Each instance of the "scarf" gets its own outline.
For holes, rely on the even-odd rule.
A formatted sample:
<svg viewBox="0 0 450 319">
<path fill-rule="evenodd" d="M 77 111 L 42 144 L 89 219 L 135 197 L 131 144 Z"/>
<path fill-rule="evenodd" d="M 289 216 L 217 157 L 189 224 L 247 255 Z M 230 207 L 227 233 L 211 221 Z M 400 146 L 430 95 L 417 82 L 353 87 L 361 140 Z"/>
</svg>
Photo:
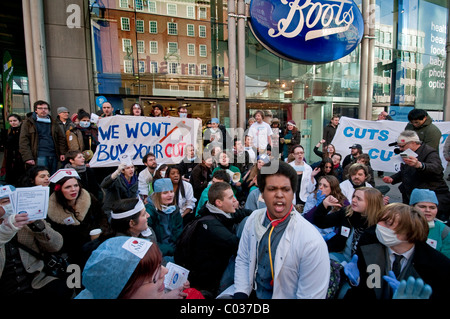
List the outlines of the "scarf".
<svg viewBox="0 0 450 319">
<path fill-rule="evenodd" d="M 224 216 L 229 219 L 233 218 L 232 217 L 231 214 L 225 212 L 208 202 L 206 204 L 206 208 L 213 214 L 219 214 Z"/>
</svg>

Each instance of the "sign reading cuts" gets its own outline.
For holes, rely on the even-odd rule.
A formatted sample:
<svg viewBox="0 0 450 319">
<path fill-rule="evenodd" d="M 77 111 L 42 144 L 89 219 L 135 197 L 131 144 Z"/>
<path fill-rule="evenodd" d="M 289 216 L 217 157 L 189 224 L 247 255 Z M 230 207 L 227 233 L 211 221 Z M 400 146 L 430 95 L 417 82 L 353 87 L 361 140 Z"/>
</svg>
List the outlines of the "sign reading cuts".
<svg viewBox="0 0 450 319">
<path fill-rule="evenodd" d="M 251 0 L 250 7 L 250 28 L 257 39 L 267 49 L 281 58 L 295 62 L 320 64 L 330 62 L 341 58 L 352 52 L 358 45 L 362 39 L 364 27 L 363 18 L 359 9 L 352 0 Z"/>
</svg>

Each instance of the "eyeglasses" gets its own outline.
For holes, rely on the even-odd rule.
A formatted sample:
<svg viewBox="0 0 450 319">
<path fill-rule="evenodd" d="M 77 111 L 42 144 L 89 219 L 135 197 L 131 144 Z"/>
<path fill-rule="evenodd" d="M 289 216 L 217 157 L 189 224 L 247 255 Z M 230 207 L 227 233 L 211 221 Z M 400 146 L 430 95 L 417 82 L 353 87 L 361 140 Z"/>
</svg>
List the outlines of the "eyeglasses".
<svg viewBox="0 0 450 319">
<path fill-rule="evenodd" d="M 35 109 L 40 110 L 48 110 L 48 108 L 42 107 L 38 107 Z"/>
<path fill-rule="evenodd" d="M 292 154 L 297 155 L 301 155 L 305 153 L 303 152 L 295 152 Z"/>
</svg>

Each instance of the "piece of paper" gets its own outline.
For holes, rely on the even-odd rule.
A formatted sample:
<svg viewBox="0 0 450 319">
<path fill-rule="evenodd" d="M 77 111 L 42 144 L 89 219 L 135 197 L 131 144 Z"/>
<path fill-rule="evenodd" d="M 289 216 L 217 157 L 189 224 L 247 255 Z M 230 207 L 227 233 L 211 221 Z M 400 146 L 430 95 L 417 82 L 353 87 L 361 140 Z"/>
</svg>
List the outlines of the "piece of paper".
<svg viewBox="0 0 450 319">
<path fill-rule="evenodd" d="M 408 148 L 409 149 L 407 149 L 400 154 L 405 154 L 412 157 L 416 157 L 419 155 L 413 151 L 412 150 Z"/>
<path fill-rule="evenodd" d="M 166 289 L 171 290 L 179 288 L 183 286 L 183 285 L 187 280 L 189 272 L 187 269 L 171 262 L 168 262 L 166 266 L 168 270 L 168 272 L 165 276 L 164 284 Z"/>
<path fill-rule="evenodd" d="M 23 213 L 27 213 L 30 221 L 38 220 L 46 218 L 48 209 L 49 193 L 49 187 L 37 186 L 33 187 L 16 188 L 13 198 L 14 205 L 14 209 L 17 214 Z"/>
</svg>

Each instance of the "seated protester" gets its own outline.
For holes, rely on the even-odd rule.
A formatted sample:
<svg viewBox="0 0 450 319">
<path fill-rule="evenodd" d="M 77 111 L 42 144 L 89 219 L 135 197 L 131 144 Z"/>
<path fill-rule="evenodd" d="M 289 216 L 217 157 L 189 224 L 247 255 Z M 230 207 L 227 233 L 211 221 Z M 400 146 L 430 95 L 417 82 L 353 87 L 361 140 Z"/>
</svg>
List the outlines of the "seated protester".
<svg viewBox="0 0 450 319">
<path fill-rule="evenodd" d="M 194 197 L 198 200 L 201 196 L 202 192 L 208 185 L 212 178 L 212 172 L 213 158 L 210 154 L 204 153 L 203 156 L 202 163 L 198 164 L 192 171 L 190 179 L 190 183 L 193 187 L 194 193 Z"/>
<path fill-rule="evenodd" d="M 151 201 L 146 205 L 146 209 L 150 216 L 148 219 L 148 224 L 155 232 L 159 247 L 166 261 L 170 261 L 174 253 L 177 240 L 183 230 L 183 220 L 179 211 L 179 209 L 175 202 L 175 196 L 171 179 L 167 178 L 154 180 L 153 187 L 154 191 L 151 196 Z"/>
<path fill-rule="evenodd" d="M 327 196 L 317 208 L 313 217 L 313 223 L 320 228 L 324 228 L 335 227 L 335 235 L 326 242 L 330 253 L 330 258 L 341 263 L 345 261 L 349 262 L 354 254 L 360 237 L 364 230 L 376 223 L 377 214 L 380 212 L 384 205 L 383 196 L 380 191 L 374 188 L 363 187 L 356 190 L 353 195 L 350 206 L 340 208 L 343 206 L 338 199 L 331 195 Z M 328 212 L 332 207 L 338 207 L 340 210 L 330 213 Z"/>
<path fill-rule="evenodd" d="M 82 152 L 77 150 L 71 150 L 66 153 L 65 158 L 68 162 L 64 168 L 71 168 L 75 169 L 80 177 L 82 186 L 91 193 L 99 199 L 102 200 L 103 195 L 95 177 L 95 174 L 92 168 L 88 167 L 85 163 L 85 158 Z"/>
<path fill-rule="evenodd" d="M 190 270 L 189 277 L 189 281 L 192 287 L 200 290 L 203 294 L 214 298 L 218 295 L 219 291 L 220 282 L 225 270 L 230 262 L 230 258 L 236 255 L 238 249 L 239 239 L 236 233 L 236 230 L 240 222 L 252 212 L 248 210 L 236 210 L 238 203 L 234 195 L 230 184 L 225 182 L 219 182 L 212 184 L 208 192 L 208 201 L 204 207 L 198 212 L 201 217 L 199 223 L 202 224 L 196 227 L 191 239 L 191 250 L 185 265 Z M 232 274 L 225 274 L 227 276 L 233 278 Z M 175 262 L 177 262 L 177 256 L 175 256 Z M 204 218 L 210 215 L 209 219 Z M 234 266 L 234 259 L 232 263 Z"/>
<path fill-rule="evenodd" d="M 84 264 L 83 245 L 91 240 L 90 231 L 98 228 L 102 229 L 106 227 L 107 223 L 106 216 L 101 208 L 101 204 L 95 197 L 82 187 L 79 176 L 74 169 L 60 169 L 50 178 L 50 182 L 54 185 L 54 190 L 49 199 L 47 219 L 53 228 L 63 236 L 63 246 L 60 252 L 67 254 L 69 262 L 77 264 L 82 268 Z"/>
<path fill-rule="evenodd" d="M 141 238 L 122 236 L 111 238 L 102 243 L 92 254 L 87 262 L 82 274 L 82 284 L 85 289 L 78 294 L 74 299 L 183 299 L 188 295 L 182 291 L 190 287 L 188 282 L 182 287 L 166 292 L 164 288 L 165 275 L 169 272 L 162 264 L 162 256 L 157 244 Z M 140 247 L 139 251 L 133 248 L 137 246 Z"/>
<path fill-rule="evenodd" d="M 61 234 L 56 231 L 44 220 L 29 221 L 27 213 L 5 215 L 4 208 L 0 206 L 0 297 L 5 298 L 19 298 L 23 297 L 27 298 L 31 297 L 35 300 L 62 299 L 71 299 L 73 291 L 68 288 L 65 280 L 47 275 L 44 271 L 44 261 L 38 259 L 20 246 L 23 245 L 38 253 L 53 253 L 59 251 L 63 245 L 63 239 Z"/>
<path fill-rule="evenodd" d="M 244 206 L 244 209 L 248 209 L 252 211 L 262 208 L 267 207 L 263 197 L 259 188 L 255 188 L 248 194 L 247 199 Z"/>
<path fill-rule="evenodd" d="M 155 181 L 156 179 L 165 178 L 169 176 L 166 174 L 169 167 L 167 164 L 161 164 L 156 170 L 153 176 L 153 181 Z"/>
<path fill-rule="evenodd" d="M 357 189 L 361 187 L 373 187 L 366 181 L 370 179 L 368 168 L 365 164 L 355 163 L 350 166 L 348 173 L 348 177 L 342 182 L 340 184 L 341 189 L 346 198 L 351 199 L 353 196 L 353 192 Z"/>
<path fill-rule="evenodd" d="M 335 153 L 331 158 L 333 162 L 333 167 L 336 174 L 337 179 L 338 177 L 339 182 L 341 182 L 344 180 L 343 177 L 343 169 L 340 163 L 342 159 L 342 155 L 339 153 Z"/>
<path fill-rule="evenodd" d="M 138 237 L 150 240 L 155 243 L 158 243 L 154 232 L 148 225 L 148 220 L 149 215 L 146 210 L 143 201 L 139 198 L 130 198 L 128 199 L 123 199 L 114 203 L 112 207 L 111 220 L 108 228 L 103 230 L 98 237 L 85 244 L 83 248 L 87 260 L 93 251 L 103 242 L 111 237 L 124 236 Z"/>
<path fill-rule="evenodd" d="M 197 203 L 195 216 L 197 217 L 199 212 L 207 202 L 208 200 L 208 193 L 211 186 L 213 184 L 217 182 L 225 182 L 229 183 L 230 179 L 230 178 L 226 170 L 220 169 L 216 170 L 212 177 L 212 180 L 208 185 L 203 191 L 200 198 Z"/>
<path fill-rule="evenodd" d="M 232 182 L 231 186 L 235 195 L 240 195 L 236 193 L 241 192 L 242 188 L 242 176 L 240 171 L 238 167 L 231 165 L 230 161 L 230 157 L 227 152 L 228 151 L 222 151 L 222 152 L 218 154 L 217 159 L 218 157 L 218 165 L 212 172 L 213 175 L 215 171 L 219 169 L 229 170 L 233 173 L 239 173 L 240 177 L 238 182 Z"/>
<path fill-rule="evenodd" d="M 401 203 L 387 204 L 377 215 L 377 223 L 366 230 L 360 239 L 356 253 L 357 259 L 357 270 L 353 277 L 357 286 L 353 286 L 346 294 L 344 298 L 361 300 L 388 299 L 392 298 L 393 290 L 390 281 L 395 287 L 395 282 L 407 279 L 411 276 L 415 278 L 421 278 L 423 282 L 431 286 L 432 292 L 430 299 L 434 299 L 446 301 L 450 296 L 450 259 L 426 243 L 429 231 L 427 221 L 423 213 L 411 206 Z M 374 275 L 367 271 L 369 264 L 372 268 L 377 265 L 378 274 L 386 280 L 379 280 L 378 285 L 369 285 L 365 284 L 373 281 L 368 277 Z"/>
<path fill-rule="evenodd" d="M 18 182 L 17 187 L 27 187 L 40 186 L 38 185 L 45 186 L 49 186 L 50 184 L 50 174 L 47 167 L 43 166 L 35 165 L 33 166 L 32 166 L 28 169 L 27 170 L 24 175 L 20 177 Z"/>
<path fill-rule="evenodd" d="M 240 171 L 242 176 L 243 175 L 245 174 L 249 171 L 253 164 L 252 163 L 250 154 L 248 150 L 246 150 L 241 140 L 235 138 L 234 141 L 233 153 L 234 153 L 234 164 Z"/>
<path fill-rule="evenodd" d="M 320 161 L 316 168 L 313 170 L 318 172 L 317 173 L 314 177 L 317 182 L 320 177 L 329 175 L 332 176 L 337 176 L 335 172 L 334 171 L 334 167 L 333 162 L 331 158 L 327 157 Z M 311 168 L 313 168 L 312 165 Z"/>
<path fill-rule="evenodd" d="M 308 197 L 303 210 L 302 216 L 309 221 L 314 224 L 314 216 L 318 206 L 321 204 L 324 198 L 330 195 L 337 199 L 341 206 L 342 207 L 333 206 L 329 214 L 337 211 L 343 207 L 347 207 L 350 203 L 343 193 L 341 191 L 339 184 L 339 182 L 335 176 L 330 175 L 326 175 L 319 178 L 318 183 L 318 188 L 312 193 Z M 326 241 L 336 234 L 334 231 L 335 227 L 331 227 L 324 229 L 320 228 L 316 226 Z"/>
<path fill-rule="evenodd" d="M 105 192 L 103 205 L 103 209 L 107 215 L 110 221 L 110 214 L 113 203 L 121 199 L 130 198 L 136 198 L 138 195 L 138 177 L 135 173 L 134 165 L 129 163 L 121 162 L 116 170 L 105 178 L 100 185 L 100 186 Z"/>
<path fill-rule="evenodd" d="M 439 251 L 449 258 L 450 258 L 450 227 L 444 224 L 443 222 L 436 218 L 437 213 L 438 201 L 437 197 L 434 191 L 426 189 L 419 189 L 417 188 L 412 191 L 409 204 L 422 212 L 427 220 L 429 228 L 427 243 L 432 247 Z"/>
<path fill-rule="evenodd" d="M 375 187 L 375 184 L 374 171 L 371 166 L 370 163 L 370 158 L 368 154 L 367 153 L 363 153 L 359 155 L 356 162 L 357 163 L 363 164 L 367 166 L 370 177 L 367 181 L 368 183 L 374 187 Z"/>
<path fill-rule="evenodd" d="M 145 204 L 147 201 L 147 197 L 150 196 L 153 191 L 152 188 L 153 177 L 158 166 L 157 164 L 155 155 L 150 152 L 143 157 L 142 162 L 147 167 L 140 171 L 138 175 L 138 191 L 139 195 Z"/>
<path fill-rule="evenodd" d="M 175 196 L 175 202 L 179 209 L 180 213 L 183 218 L 184 224 L 191 220 L 195 217 L 194 212 L 195 204 L 197 200 L 193 195 L 193 189 L 192 185 L 188 182 L 182 180 L 181 175 L 180 169 L 178 165 L 172 165 L 168 167 L 165 175 L 171 179 Z"/>
<path fill-rule="evenodd" d="M 192 144 L 188 144 L 185 148 L 185 156 L 179 164 L 180 171 L 182 178 L 183 181 L 189 182 L 190 176 L 193 169 L 200 161 L 198 159 L 195 153 L 195 149 L 193 145 Z"/>
<path fill-rule="evenodd" d="M 246 197 L 250 194 L 253 190 L 258 188 L 257 183 L 257 176 L 260 171 L 262 166 L 270 162 L 270 158 L 266 154 L 262 154 L 257 157 L 257 161 L 245 175 L 244 174 L 242 185 L 242 190 Z"/>
</svg>

